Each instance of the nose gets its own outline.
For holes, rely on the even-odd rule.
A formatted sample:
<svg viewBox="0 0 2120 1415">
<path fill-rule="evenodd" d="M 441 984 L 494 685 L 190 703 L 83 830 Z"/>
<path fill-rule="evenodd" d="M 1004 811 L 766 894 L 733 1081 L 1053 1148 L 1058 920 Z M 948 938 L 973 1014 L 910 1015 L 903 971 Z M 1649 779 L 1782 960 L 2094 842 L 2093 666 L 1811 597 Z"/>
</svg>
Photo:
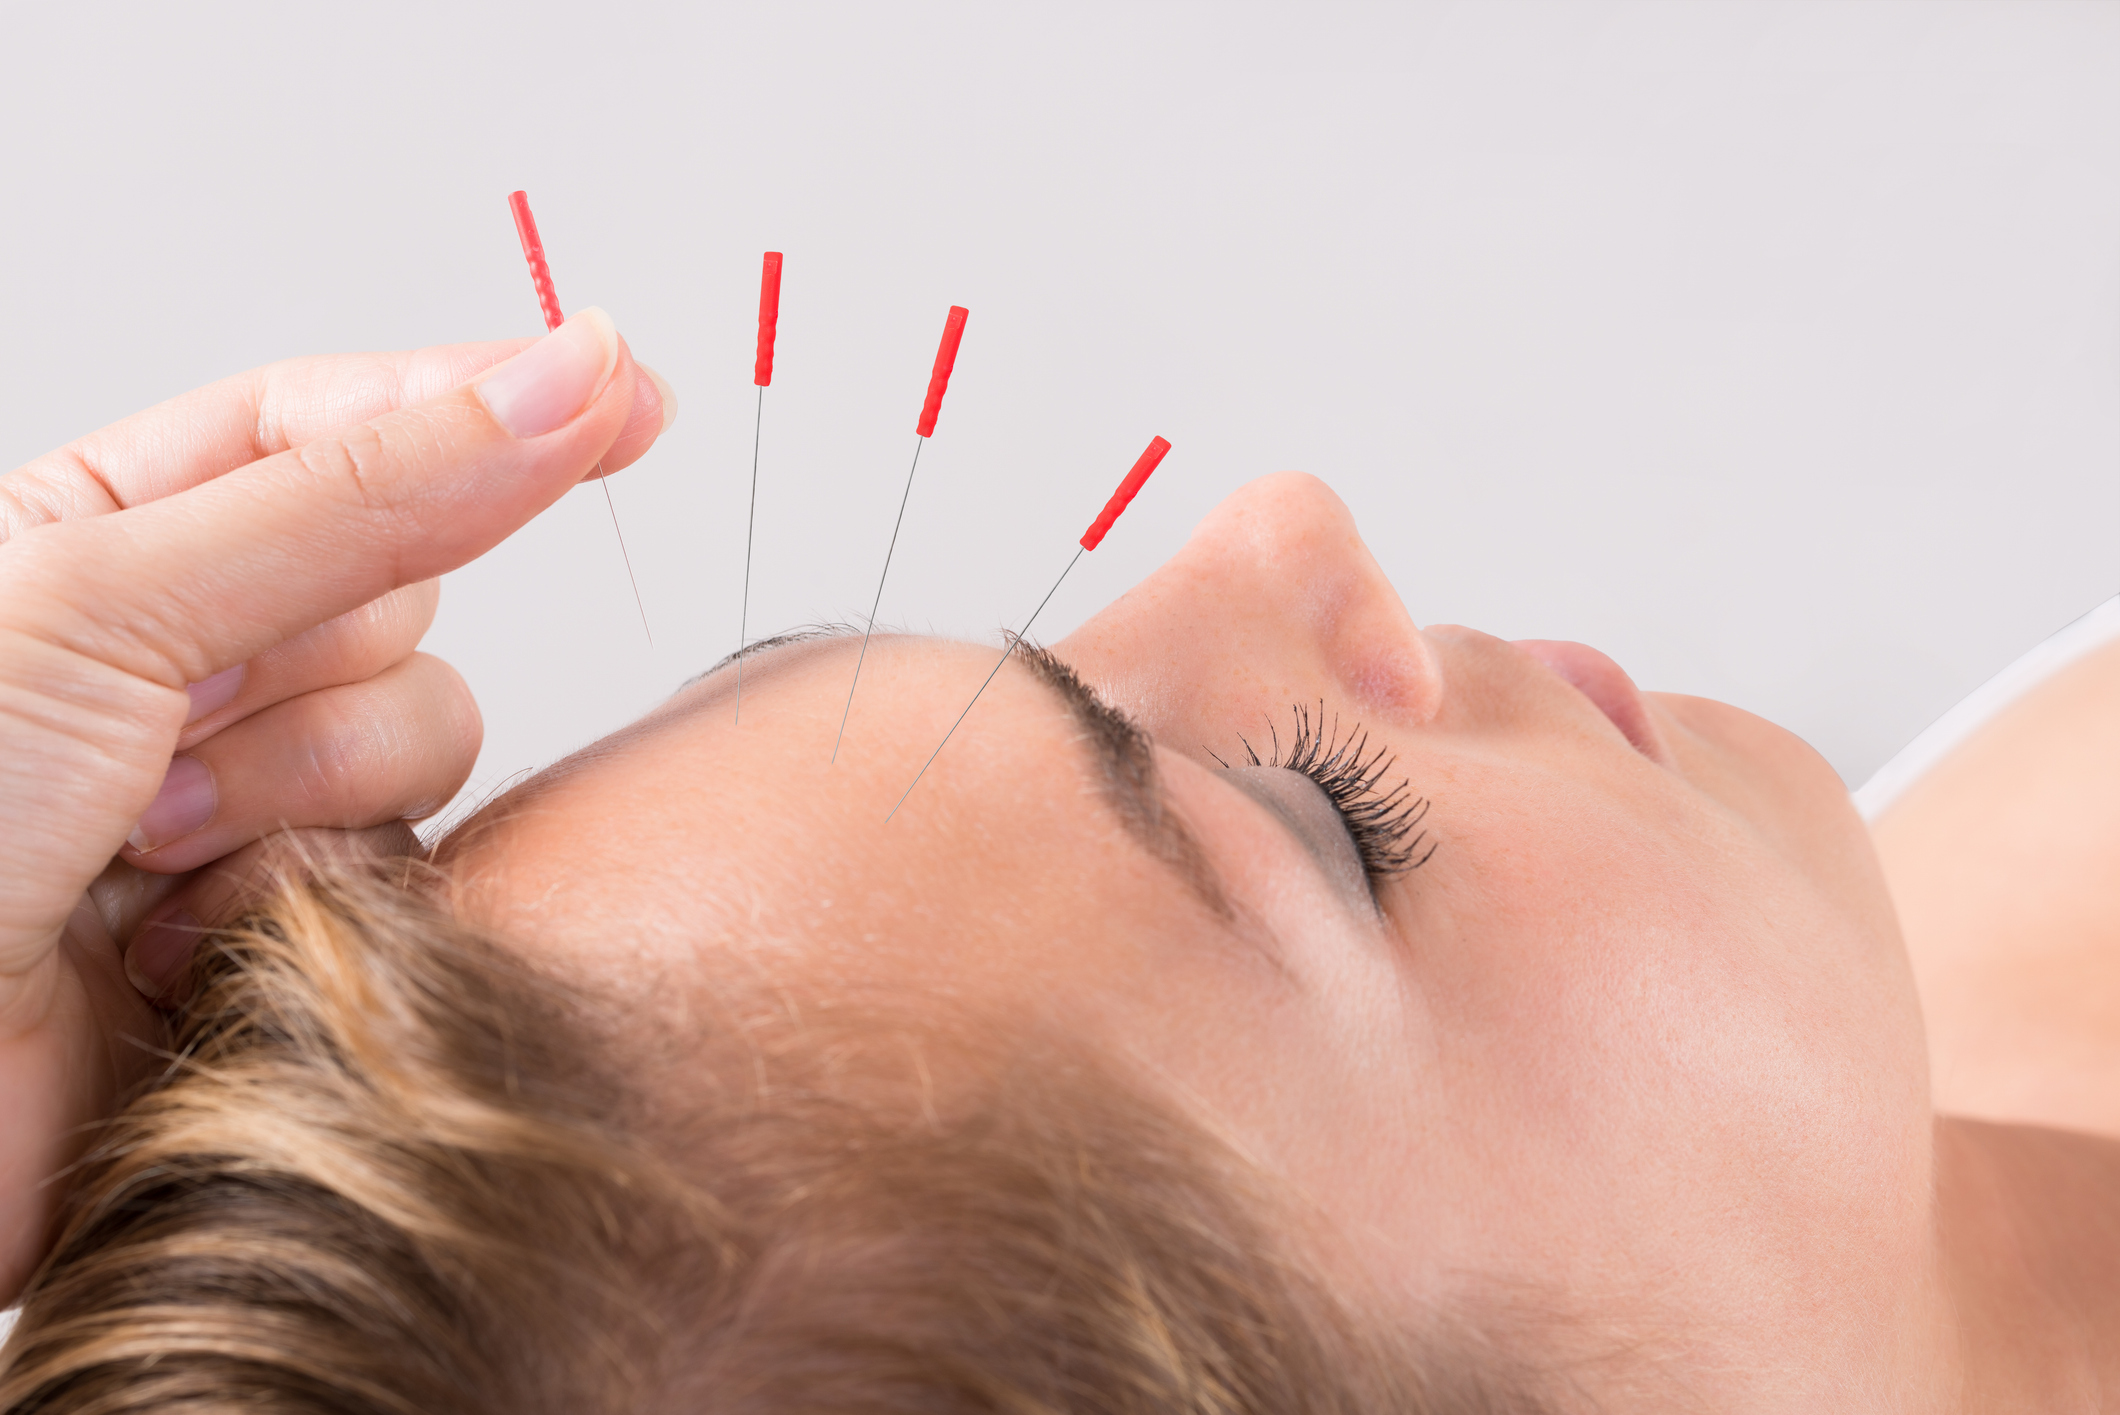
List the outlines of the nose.
<svg viewBox="0 0 2120 1415">
<path fill-rule="evenodd" d="M 1171 561 L 1055 646 L 1056 653 L 1166 745 L 1180 751 L 1228 753 L 1231 724 L 1253 724 L 1260 731 L 1294 704 L 1315 705 L 1322 696 L 1327 713 L 1409 725 L 1425 723 L 1437 712 L 1443 687 L 1434 647 L 1419 631 L 1361 539 L 1345 505 L 1321 480 L 1286 471 L 1251 482 L 1215 508 Z"/>
</svg>

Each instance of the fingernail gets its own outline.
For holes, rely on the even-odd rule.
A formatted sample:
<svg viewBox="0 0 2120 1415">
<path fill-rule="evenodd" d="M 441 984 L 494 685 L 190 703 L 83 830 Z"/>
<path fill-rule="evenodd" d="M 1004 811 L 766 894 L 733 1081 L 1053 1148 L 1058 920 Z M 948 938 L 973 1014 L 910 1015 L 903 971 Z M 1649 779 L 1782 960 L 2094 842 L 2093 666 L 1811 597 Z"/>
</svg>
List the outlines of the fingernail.
<svg viewBox="0 0 2120 1415">
<path fill-rule="evenodd" d="M 136 936 L 123 958 L 126 977 L 141 994 L 151 1000 L 159 1000 L 168 993 L 190 960 L 202 931 L 200 921 L 188 911 L 179 910 L 143 928 Z"/>
<path fill-rule="evenodd" d="M 647 365 L 638 365 L 653 383 L 660 401 L 662 421 L 659 432 L 666 432 L 676 419 L 678 408 L 677 400 L 671 387 L 661 375 Z"/>
<path fill-rule="evenodd" d="M 133 850 L 145 853 L 195 832 L 212 818 L 217 804 L 217 795 L 211 772 L 203 762 L 189 755 L 173 758 L 158 793 L 127 839 Z"/>
<path fill-rule="evenodd" d="M 494 368 L 474 387 L 497 421 L 516 438 L 535 438 L 566 424 L 588 406 L 615 368 L 619 341 L 611 320 L 598 308 L 578 312 L 557 329 L 520 354 Z"/>
<path fill-rule="evenodd" d="M 240 664 L 188 685 L 190 704 L 187 724 L 198 720 L 232 700 L 241 689 L 246 665 Z"/>
</svg>

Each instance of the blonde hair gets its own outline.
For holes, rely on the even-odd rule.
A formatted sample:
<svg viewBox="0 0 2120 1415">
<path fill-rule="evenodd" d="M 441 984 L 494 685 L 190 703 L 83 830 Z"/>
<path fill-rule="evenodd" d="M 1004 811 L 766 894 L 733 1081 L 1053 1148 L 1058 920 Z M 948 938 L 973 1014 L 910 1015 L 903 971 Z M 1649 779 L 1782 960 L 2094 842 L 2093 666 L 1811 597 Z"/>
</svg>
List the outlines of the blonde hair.
<svg viewBox="0 0 2120 1415">
<path fill-rule="evenodd" d="M 624 1410 L 1000 1412 L 1499 1412 L 1533 1407 L 1454 1363 L 1366 1333 L 1274 1243 L 1226 1152 L 1083 1057 L 1001 1065 L 970 1105 L 921 1119 L 853 1101 L 784 1057 L 773 1085 L 709 1088 L 678 1129 L 658 1132 L 571 1000 L 505 950 L 448 918 L 402 879 L 344 873 L 287 887 L 267 907 L 202 948 L 167 1072 L 113 1120 L 71 1179 L 60 1232 L 0 1360 L 0 1412 L 105 1415 L 150 1411 L 367 1414 Z"/>
</svg>

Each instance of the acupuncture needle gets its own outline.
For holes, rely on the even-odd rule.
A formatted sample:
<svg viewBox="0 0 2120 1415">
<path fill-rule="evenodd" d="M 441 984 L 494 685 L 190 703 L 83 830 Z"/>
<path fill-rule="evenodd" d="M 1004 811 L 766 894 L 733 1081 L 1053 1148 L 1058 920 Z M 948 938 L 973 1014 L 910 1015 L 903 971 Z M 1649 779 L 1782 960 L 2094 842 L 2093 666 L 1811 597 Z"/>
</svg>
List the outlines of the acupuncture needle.
<svg viewBox="0 0 2120 1415">
<path fill-rule="evenodd" d="M 954 365 L 968 315 L 966 307 L 950 306 L 916 431 L 916 445 L 875 598 L 865 629 L 861 648 L 831 760 L 835 765 L 877 612 L 922 449 L 933 432 Z"/>
<path fill-rule="evenodd" d="M 548 332 L 556 330 L 564 321 L 546 255 L 524 190 L 517 190 L 510 195 L 509 202 Z M 611 491 L 600 460 L 596 468 L 596 479 L 602 488 L 644 630 L 652 647 L 652 634 L 616 513 Z"/>
<path fill-rule="evenodd" d="M 754 421 L 754 450 L 746 541 L 746 553 L 738 649 L 735 721 L 740 724 L 743 662 L 747 636 L 748 583 L 750 579 L 764 391 L 771 384 L 783 261 L 782 252 L 767 252 L 763 254 L 754 377 L 758 392 L 757 412 Z"/>
<path fill-rule="evenodd" d="M 1077 551 L 1020 631 L 1010 635 L 1004 653 L 886 817 L 885 825 L 892 819 L 998 673 L 1083 555 L 1097 547 L 1172 447 L 1166 439 L 1156 435 L 1131 468 L 1079 541 Z"/>
</svg>

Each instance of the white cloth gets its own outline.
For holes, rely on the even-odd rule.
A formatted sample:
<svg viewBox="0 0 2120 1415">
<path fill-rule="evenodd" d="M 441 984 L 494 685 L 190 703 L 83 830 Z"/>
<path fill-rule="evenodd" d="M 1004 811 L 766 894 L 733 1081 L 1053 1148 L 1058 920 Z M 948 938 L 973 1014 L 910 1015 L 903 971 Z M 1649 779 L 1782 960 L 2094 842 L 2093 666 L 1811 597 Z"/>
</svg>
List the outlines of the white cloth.
<svg viewBox="0 0 2120 1415">
<path fill-rule="evenodd" d="M 1853 793 L 1856 806 L 1866 820 L 1875 820 L 1919 777 L 2014 701 L 2065 667 L 2120 636 L 2120 595 L 2087 612 L 2022 655 L 1931 724 Z"/>
</svg>

